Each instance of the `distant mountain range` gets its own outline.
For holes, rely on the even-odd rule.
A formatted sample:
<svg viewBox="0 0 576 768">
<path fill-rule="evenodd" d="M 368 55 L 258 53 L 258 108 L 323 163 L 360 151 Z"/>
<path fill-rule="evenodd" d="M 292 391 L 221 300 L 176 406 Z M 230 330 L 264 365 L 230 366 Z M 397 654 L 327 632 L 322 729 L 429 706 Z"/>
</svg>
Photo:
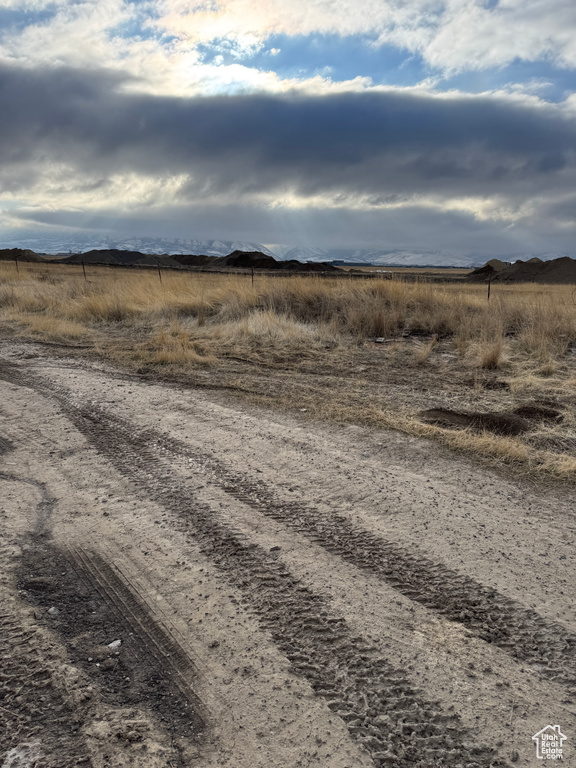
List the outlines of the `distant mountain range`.
<svg viewBox="0 0 576 768">
<path fill-rule="evenodd" d="M 167 239 L 148 237 L 115 237 L 103 234 L 62 233 L 42 234 L 16 231 L 0 238 L 0 248 L 17 248 L 28 249 L 40 254 L 65 255 L 84 253 L 95 250 L 117 250 L 137 252 L 146 254 L 161 255 L 203 254 L 209 256 L 225 256 L 234 251 L 257 251 L 276 257 L 275 253 L 258 243 L 235 241 L 185 239 Z"/>
<path fill-rule="evenodd" d="M 29 262 L 46 262 L 82 265 L 83 269 L 88 265 L 105 265 L 119 267 L 153 267 L 175 269 L 188 269 L 217 272 L 241 269 L 257 270 L 310 273 L 350 275 L 354 273 L 367 276 L 367 273 L 352 269 L 348 274 L 337 268 L 342 261 L 325 262 L 291 259 L 277 259 L 265 252 L 236 250 L 225 256 L 218 256 L 202 254 L 148 254 L 138 251 L 115 249 L 95 249 L 77 254 L 66 254 L 57 256 L 40 255 L 29 249 L 0 249 L 0 261 Z M 472 282 L 545 283 L 576 284 L 576 260 L 565 256 L 554 259 L 543 260 L 537 257 L 524 261 L 504 262 L 498 259 L 492 259 L 467 274 L 465 279 Z M 293 255 L 301 252 L 291 249 L 284 256 Z M 455 279 L 462 279 L 461 274 L 453 275 Z M 387 277 L 391 277 L 394 268 L 392 267 Z M 375 270 L 371 270 L 370 275 L 375 276 Z M 446 280 L 445 272 L 440 279 Z"/>
<path fill-rule="evenodd" d="M 296 259 L 302 261 L 342 261 L 348 264 L 371 264 L 377 266 L 397 266 L 410 267 L 423 266 L 454 267 L 467 268 L 482 265 L 486 260 L 486 255 L 459 255 L 442 251 L 423 251 L 396 249 L 391 250 L 381 249 L 328 249 L 295 247 L 283 252 L 282 259 Z"/>
<path fill-rule="evenodd" d="M 129 267 L 160 267 L 174 269 L 199 269 L 209 271 L 218 271 L 231 269 L 243 269 L 326 273 L 331 272 L 337 273 L 338 269 L 329 263 L 323 262 L 311 262 L 303 263 L 297 260 L 278 260 L 268 254 L 258 251 L 236 250 L 225 256 L 218 256 L 202 254 L 146 254 L 138 251 L 115 249 L 95 249 L 78 254 L 50 255 L 40 255 L 29 249 L 13 248 L 0 250 L 0 261 L 29 262 L 46 262 L 63 264 L 90 265 L 101 265 Z"/>
<path fill-rule="evenodd" d="M 14 230 L 0 237 L 0 248 L 18 248 L 29 249 L 38 253 L 63 255 L 77 253 L 85 253 L 92 250 L 116 250 L 138 252 L 143 254 L 172 256 L 194 254 L 218 257 L 226 256 L 235 251 L 260 252 L 282 261 L 295 260 L 302 262 L 321 262 L 342 261 L 349 264 L 370 264 L 383 267 L 413 267 L 420 266 L 473 268 L 483 265 L 490 258 L 490 254 L 462 254 L 441 250 L 368 248 L 352 249 L 273 245 L 264 245 L 256 242 L 188 239 L 170 239 L 162 238 L 62 232 L 44 233 Z M 502 261 L 509 262 L 528 260 L 536 255 L 546 261 L 566 256 L 575 257 L 576 253 L 518 253 L 499 256 Z"/>
</svg>

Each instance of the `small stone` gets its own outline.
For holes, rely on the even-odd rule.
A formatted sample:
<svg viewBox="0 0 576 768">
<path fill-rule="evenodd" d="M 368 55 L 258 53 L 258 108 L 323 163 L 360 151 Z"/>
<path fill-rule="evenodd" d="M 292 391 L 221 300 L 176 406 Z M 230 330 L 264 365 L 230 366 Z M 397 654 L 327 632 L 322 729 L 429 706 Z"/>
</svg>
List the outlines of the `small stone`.
<svg viewBox="0 0 576 768">
<path fill-rule="evenodd" d="M 59 609 L 53 606 L 54 607 L 49 608 L 48 611 L 47 611 L 49 615 L 53 617 L 57 616 L 61 613 Z"/>
<path fill-rule="evenodd" d="M 112 649 L 110 650 L 115 650 L 121 647 L 122 643 L 121 639 L 116 639 L 108 644 L 108 648 Z"/>
</svg>

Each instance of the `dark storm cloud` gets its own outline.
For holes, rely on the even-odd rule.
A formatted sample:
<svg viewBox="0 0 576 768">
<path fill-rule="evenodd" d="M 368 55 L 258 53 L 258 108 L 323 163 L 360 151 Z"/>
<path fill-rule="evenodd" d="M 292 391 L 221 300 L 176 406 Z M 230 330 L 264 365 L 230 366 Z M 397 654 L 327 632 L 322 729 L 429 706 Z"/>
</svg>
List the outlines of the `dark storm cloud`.
<svg viewBox="0 0 576 768">
<path fill-rule="evenodd" d="M 559 237 L 550 222 L 544 227 L 535 220 L 519 230 L 500 221 L 480 221 L 469 213 L 437 210 L 419 206 L 403 209 L 379 210 L 355 210 L 307 207 L 302 209 L 271 209 L 264 206 L 251 206 L 240 201 L 236 204 L 219 206 L 196 204 L 192 207 L 184 205 L 167 208 L 134 211 L 119 218 L 116 209 L 100 210 L 92 215 L 76 210 L 42 211 L 20 211 L 18 217 L 22 221 L 47 225 L 51 228 L 73 227 L 78 230 L 112 231 L 133 235 L 189 238 L 212 239 L 215 232 L 221 240 L 257 240 L 264 243 L 280 242 L 304 245 L 320 245 L 330 248 L 363 248 L 443 249 L 448 251 L 497 255 L 549 251 L 556 247 L 562 250 L 573 250 L 572 240 Z"/>
<path fill-rule="evenodd" d="M 65 163 L 81 173 L 104 175 L 119 172 L 134 172 L 161 176 L 174 173 L 190 174 L 190 185 L 182 191 L 185 198 L 195 199 L 200 192 L 274 192 L 291 187 L 304 195 L 332 191 L 378 195 L 436 192 L 442 195 L 509 194 L 514 197 L 547 190 L 573 187 L 576 141 L 574 125 L 556 105 L 546 110 L 512 100 L 462 97 L 440 98 L 418 93 L 346 93 L 319 96 L 287 95 L 253 95 L 179 98 L 123 93 L 120 74 L 50 69 L 43 72 L 4 67 L 0 69 L 0 156 L 5 182 L 17 187 L 19 174 L 26 185 L 50 163 Z"/>
</svg>

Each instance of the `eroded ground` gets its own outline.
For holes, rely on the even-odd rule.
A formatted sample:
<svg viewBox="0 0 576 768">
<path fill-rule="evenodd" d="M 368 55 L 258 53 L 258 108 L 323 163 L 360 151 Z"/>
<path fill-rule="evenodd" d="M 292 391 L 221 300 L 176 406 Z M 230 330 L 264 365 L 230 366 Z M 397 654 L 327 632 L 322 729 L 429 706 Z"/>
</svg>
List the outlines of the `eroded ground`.
<svg viewBox="0 0 576 768">
<path fill-rule="evenodd" d="M 559 724 L 566 735 L 565 765 L 574 762 L 576 695 L 575 523 L 570 493 L 561 487 L 544 488 L 505 479 L 426 442 L 393 432 L 321 425 L 227 399 L 224 395 L 142 378 L 94 361 L 51 356 L 49 348 L 6 341 L 0 348 L 0 766 L 230 766 L 234 768 L 312 766 L 338 768 L 533 765 L 536 759 L 532 735 L 548 724 Z"/>
</svg>

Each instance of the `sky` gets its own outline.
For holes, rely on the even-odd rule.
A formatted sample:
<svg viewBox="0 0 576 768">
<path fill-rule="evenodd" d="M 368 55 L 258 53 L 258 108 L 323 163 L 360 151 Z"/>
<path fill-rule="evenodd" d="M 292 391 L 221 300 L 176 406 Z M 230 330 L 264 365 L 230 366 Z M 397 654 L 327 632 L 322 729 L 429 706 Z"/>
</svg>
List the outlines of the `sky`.
<svg viewBox="0 0 576 768">
<path fill-rule="evenodd" d="M 576 253 L 576 2 L 563 0 L 0 0 L 0 237 L 16 232 L 111 232 L 158 237 L 235 240 L 325 248 L 397 248 L 487 254 Z"/>
</svg>

